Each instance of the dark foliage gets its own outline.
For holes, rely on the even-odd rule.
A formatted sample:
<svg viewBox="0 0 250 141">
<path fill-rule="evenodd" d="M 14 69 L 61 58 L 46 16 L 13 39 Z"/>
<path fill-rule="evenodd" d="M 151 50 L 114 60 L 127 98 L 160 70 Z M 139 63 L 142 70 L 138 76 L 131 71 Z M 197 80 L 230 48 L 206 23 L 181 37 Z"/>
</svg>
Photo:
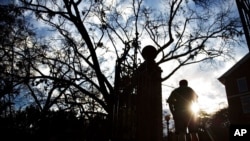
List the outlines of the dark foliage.
<svg viewBox="0 0 250 141">
<path fill-rule="evenodd" d="M 17 111 L 13 116 L 3 117 L 0 118 L 0 125 L 1 139 L 16 140 L 26 140 L 30 141 L 34 140 L 38 140 L 45 141 L 43 140 L 62 141 L 68 141 L 66 140 L 77 141 L 84 140 L 89 141 L 108 140 L 109 136 L 107 128 L 107 121 L 105 116 L 101 115 L 96 115 L 91 119 L 85 119 L 81 117 L 77 117 L 75 112 L 68 111 L 70 112 L 64 111 L 51 111 L 45 114 L 40 112 L 38 108 L 32 107 L 28 107 L 23 111 Z"/>
<path fill-rule="evenodd" d="M 110 136 L 111 127 L 110 120 L 113 116 L 114 106 L 118 102 L 116 98 L 122 90 L 129 94 L 135 91 L 131 83 L 131 79 L 136 69 L 140 64 L 141 41 L 146 38 L 155 44 L 159 58 L 156 63 L 163 64 L 172 61 L 177 62 L 176 66 L 166 69 L 167 73 L 163 76 L 162 81 L 166 80 L 183 66 L 201 62 L 213 62 L 215 58 L 232 59 L 233 47 L 241 41 L 237 38 L 242 34 L 238 19 L 229 15 L 232 9 L 225 9 L 216 14 L 197 11 L 189 5 L 185 6 L 184 0 L 173 1 L 162 5 L 167 9 L 157 14 L 152 8 L 143 7 L 143 0 L 133 0 L 125 11 L 134 11 L 126 18 L 121 18 L 125 15 L 122 1 L 113 6 L 98 0 L 94 2 L 89 0 L 83 1 L 66 0 L 60 1 L 20 0 L 20 9 L 12 5 L 0 6 L 0 86 L 0 122 L 2 134 L 10 140 L 18 139 L 35 140 L 76 140 L 80 139 L 93 140 L 107 140 Z M 56 40 L 53 36 L 45 42 L 38 42 L 33 38 L 35 35 L 30 28 L 33 27 L 25 22 L 24 10 L 28 10 L 38 23 L 45 23 L 51 27 L 56 35 Z M 26 94 L 25 101 L 32 105 L 24 110 L 15 110 L 15 98 L 21 94 Z M 217 46 L 208 44 L 218 39 L 222 42 Z M 103 54 L 109 54 L 110 58 L 105 58 Z M 99 22 L 93 22 L 93 17 Z M 108 62 L 108 67 L 102 65 Z M 53 107 L 59 111 L 52 111 Z M 215 17 L 211 22 L 211 17 Z M 47 69 L 46 73 L 43 69 Z"/>
</svg>

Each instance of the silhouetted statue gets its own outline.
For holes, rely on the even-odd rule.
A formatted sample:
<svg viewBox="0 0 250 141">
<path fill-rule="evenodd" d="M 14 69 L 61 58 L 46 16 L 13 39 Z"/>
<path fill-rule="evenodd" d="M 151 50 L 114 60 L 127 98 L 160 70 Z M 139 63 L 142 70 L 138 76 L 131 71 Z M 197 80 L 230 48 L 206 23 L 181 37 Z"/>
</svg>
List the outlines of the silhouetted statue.
<svg viewBox="0 0 250 141">
<path fill-rule="evenodd" d="M 145 60 L 139 67 L 137 70 L 136 80 L 137 85 L 136 108 L 136 136 L 135 140 L 138 141 L 162 141 L 163 137 L 162 120 L 162 99 L 161 94 L 162 96 L 161 89 L 161 74 L 162 70 L 161 69 L 156 63 L 154 60 L 156 56 L 157 52 L 155 48 L 152 46 L 147 46 L 143 49 L 142 53 L 143 57 Z"/>
<path fill-rule="evenodd" d="M 175 131 L 178 136 L 178 141 L 186 141 L 187 128 L 189 131 L 189 133 L 191 133 L 192 140 L 198 141 L 197 128 L 196 126 L 194 114 L 191 109 L 192 104 L 197 101 L 198 96 L 192 88 L 188 87 L 188 81 L 186 80 L 182 80 L 180 81 L 179 82 L 179 87 L 173 90 L 168 99 L 167 100 L 168 104 L 169 102 L 169 107 L 174 119 L 175 123 Z"/>
</svg>

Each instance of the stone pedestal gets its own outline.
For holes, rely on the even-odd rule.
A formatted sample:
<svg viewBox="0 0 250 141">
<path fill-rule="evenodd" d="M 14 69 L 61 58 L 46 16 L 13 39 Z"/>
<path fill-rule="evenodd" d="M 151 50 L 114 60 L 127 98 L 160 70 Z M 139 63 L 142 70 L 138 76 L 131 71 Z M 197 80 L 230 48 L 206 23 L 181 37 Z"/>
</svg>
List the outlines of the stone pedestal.
<svg viewBox="0 0 250 141">
<path fill-rule="evenodd" d="M 156 49 L 152 46 L 146 46 L 143 50 L 142 54 L 145 60 L 143 64 L 138 68 L 136 78 L 137 76 L 137 85 L 136 108 L 136 123 L 137 121 L 136 128 L 136 141 L 162 141 L 163 136 L 162 119 L 162 103 L 161 80 L 161 73 L 162 71 L 160 67 L 156 64 L 154 60 L 156 56 Z"/>
</svg>

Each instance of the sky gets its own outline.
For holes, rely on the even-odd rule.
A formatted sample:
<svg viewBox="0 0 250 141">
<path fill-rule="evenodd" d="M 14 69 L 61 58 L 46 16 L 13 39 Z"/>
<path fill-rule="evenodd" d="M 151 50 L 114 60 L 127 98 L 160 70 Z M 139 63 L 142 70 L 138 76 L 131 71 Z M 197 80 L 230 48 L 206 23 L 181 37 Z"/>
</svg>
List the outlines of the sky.
<svg viewBox="0 0 250 141">
<path fill-rule="evenodd" d="M 168 106 L 166 100 L 170 94 L 173 89 L 179 87 L 179 80 L 184 79 L 189 80 L 189 86 L 193 88 L 199 97 L 198 102 L 200 109 L 205 111 L 208 113 L 212 113 L 217 111 L 223 108 L 228 106 L 228 104 L 224 85 L 217 79 L 221 76 L 243 57 L 247 54 L 248 50 L 247 45 L 242 47 L 235 47 L 235 60 L 231 60 L 227 62 L 221 62 L 212 67 L 208 64 L 194 64 L 185 66 L 179 70 L 169 79 L 163 82 L 162 87 L 162 92 L 163 110 L 168 110 Z M 146 2 L 151 8 L 158 9 L 161 7 L 161 0 L 154 0 L 153 2 L 150 0 L 146 0 Z M 164 69 L 166 69 L 170 66 L 162 66 L 163 74 L 164 76 Z M 169 114 L 168 112 L 164 114 Z"/>
<path fill-rule="evenodd" d="M 174 74 L 171 78 L 167 80 L 162 83 L 162 96 L 163 110 L 168 112 L 164 112 L 165 115 L 170 114 L 168 108 L 168 104 L 167 106 L 166 100 L 170 94 L 173 89 L 178 87 L 179 80 L 184 79 L 189 80 L 189 86 L 192 87 L 199 97 L 198 100 L 198 104 L 201 110 L 205 111 L 208 113 L 212 113 L 217 111 L 223 108 L 228 106 L 228 104 L 224 85 L 217 79 L 221 76 L 235 64 L 243 57 L 245 56 L 249 49 L 245 46 L 246 47 L 235 47 L 235 59 L 228 62 L 222 62 L 218 63 L 215 67 L 205 66 L 209 64 L 196 64 L 190 65 L 183 67 Z M 146 2 L 151 8 L 156 9 L 160 8 L 160 0 L 146 0 Z M 172 66 L 161 66 L 164 76 L 164 70 Z M 0 3 L 5 3 L 5 0 L 0 0 Z"/>
<path fill-rule="evenodd" d="M 225 88 L 223 84 L 218 81 L 218 78 L 222 75 L 236 63 L 240 59 L 248 52 L 248 48 L 246 47 L 235 47 L 235 60 L 232 60 L 228 62 L 222 62 L 216 65 L 216 67 L 211 67 L 209 66 L 203 67 L 208 64 L 195 64 L 186 66 L 182 68 L 178 71 L 169 79 L 163 82 L 162 87 L 162 94 L 163 108 L 164 110 L 168 110 L 168 106 L 166 102 L 165 102 L 168 97 L 173 89 L 179 86 L 178 85 L 179 80 L 183 79 L 187 79 L 189 82 L 189 86 L 193 88 L 199 96 L 198 103 L 200 107 L 200 109 L 210 113 L 214 112 L 228 105 L 226 95 Z M 161 0 L 145 0 L 146 4 L 150 7 L 154 9 L 160 9 L 161 7 Z M 168 68 L 170 66 L 161 66 L 163 71 L 163 76 L 164 74 L 164 70 Z M 1 5 L 2 4 L 8 2 L 5 0 L 0 0 Z M 43 29 L 43 24 L 39 24 L 40 29 Z"/>
<path fill-rule="evenodd" d="M 216 65 L 216 67 L 211 67 L 209 66 L 203 67 L 208 64 L 196 64 L 190 65 L 183 67 L 179 70 L 169 79 L 163 82 L 162 87 L 162 93 L 163 109 L 168 111 L 168 106 L 166 100 L 174 88 L 178 87 L 179 80 L 183 79 L 187 79 L 189 82 L 189 86 L 195 90 L 199 97 L 198 102 L 200 109 L 210 113 L 214 112 L 228 105 L 226 95 L 225 88 L 223 84 L 218 81 L 218 78 L 222 75 L 236 63 L 240 59 L 248 52 L 248 47 L 235 47 L 235 59 L 228 62 L 222 62 Z M 145 0 L 146 4 L 150 7 L 154 9 L 161 9 L 161 0 Z M 168 69 L 169 66 L 161 66 L 163 71 L 163 77 L 164 75 L 164 70 Z M 0 4 L 6 4 L 7 0 L 0 0 Z M 43 29 L 43 24 L 39 24 L 40 29 Z"/>
<path fill-rule="evenodd" d="M 218 110 L 227 106 L 228 106 L 226 94 L 224 85 L 217 79 L 221 76 L 243 57 L 248 52 L 248 48 L 246 47 L 239 47 L 236 51 L 236 56 L 235 60 L 230 60 L 232 61 L 222 63 L 217 65 L 216 68 L 203 68 L 202 65 L 204 64 L 195 64 L 183 67 L 172 77 L 168 80 L 164 82 L 163 83 L 162 88 L 163 92 L 162 96 L 163 100 L 163 108 L 168 110 L 168 106 L 165 101 L 168 97 L 173 89 L 179 86 L 179 80 L 184 79 L 188 80 L 189 82 L 189 86 L 192 87 L 199 97 L 198 102 L 199 107 L 200 105 L 200 109 L 205 111 L 209 113 L 212 113 Z"/>
<path fill-rule="evenodd" d="M 174 74 L 174 76 L 169 79 L 162 84 L 162 94 L 163 112 L 163 116 L 169 115 L 171 116 L 170 125 L 170 129 L 173 128 L 174 124 L 171 113 L 170 114 L 169 108 L 166 102 L 166 100 L 170 94 L 173 89 L 178 87 L 179 85 L 179 80 L 184 79 L 188 80 L 189 82 L 189 86 L 192 87 L 197 94 L 199 98 L 198 99 L 198 103 L 199 109 L 208 113 L 208 114 L 212 114 L 217 111 L 228 106 L 228 103 L 224 85 L 217 79 L 224 74 L 226 72 L 234 65 L 243 57 L 249 52 L 248 48 L 246 47 L 239 47 L 236 49 L 236 53 L 235 60 L 231 60 L 231 61 L 220 64 L 215 68 L 211 69 L 203 69 L 200 64 L 195 64 L 187 66 L 182 68 Z M 167 133 L 166 124 L 164 127 L 165 127 L 163 131 L 165 136 Z M 161 68 L 164 69 L 166 68 Z"/>
<path fill-rule="evenodd" d="M 228 106 L 228 103 L 225 88 L 225 86 L 217 79 L 221 76 L 226 72 L 234 65 L 243 57 L 249 52 L 247 45 L 241 47 L 235 47 L 235 60 L 231 60 L 227 62 L 221 62 L 212 67 L 208 64 L 194 64 L 183 67 L 179 70 L 169 79 L 163 82 L 162 87 L 162 96 L 163 112 L 163 116 L 167 115 L 171 115 L 168 105 L 166 102 L 166 100 L 169 96 L 172 90 L 173 90 L 179 86 L 179 82 L 181 79 L 185 79 L 189 81 L 189 86 L 194 89 L 198 96 L 198 103 L 199 109 L 208 113 L 212 114 L 217 111 Z M 157 10 L 160 6 L 159 4 L 161 0 L 157 0 L 153 2 L 150 0 L 146 0 L 149 5 Z M 161 66 L 164 75 L 164 70 L 172 66 Z M 171 117 L 170 126 L 170 130 L 174 126 L 172 118 Z M 164 127 L 164 133 L 166 134 L 167 130 Z"/>
</svg>

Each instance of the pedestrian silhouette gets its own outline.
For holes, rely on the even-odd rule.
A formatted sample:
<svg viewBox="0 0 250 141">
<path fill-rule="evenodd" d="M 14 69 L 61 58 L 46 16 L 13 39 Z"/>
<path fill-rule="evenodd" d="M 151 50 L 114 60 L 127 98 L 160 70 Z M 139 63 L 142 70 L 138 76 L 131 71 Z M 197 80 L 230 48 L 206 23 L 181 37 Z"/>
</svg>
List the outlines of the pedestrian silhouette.
<svg viewBox="0 0 250 141">
<path fill-rule="evenodd" d="M 175 131 L 178 136 L 178 141 L 186 141 L 187 132 L 187 128 L 190 134 L 191 132 L 190 136 L 192 141 L 198 141 L 199 139 L 197 133 L 197 125 L 195 120 L 196 118 L 194 114 L 191 109 L 192 104 L 196 102 L 197 102 L 198 96 L 192 88 L 188 86 L 188 81 L 186 80 L 180 80 L 179 83 L 179 87 L 173 90 L 167 100 L 168 104 L 169 102 L 169 106 L 171 113 L 172 113 L 175 124 Z"/>
</svg>

